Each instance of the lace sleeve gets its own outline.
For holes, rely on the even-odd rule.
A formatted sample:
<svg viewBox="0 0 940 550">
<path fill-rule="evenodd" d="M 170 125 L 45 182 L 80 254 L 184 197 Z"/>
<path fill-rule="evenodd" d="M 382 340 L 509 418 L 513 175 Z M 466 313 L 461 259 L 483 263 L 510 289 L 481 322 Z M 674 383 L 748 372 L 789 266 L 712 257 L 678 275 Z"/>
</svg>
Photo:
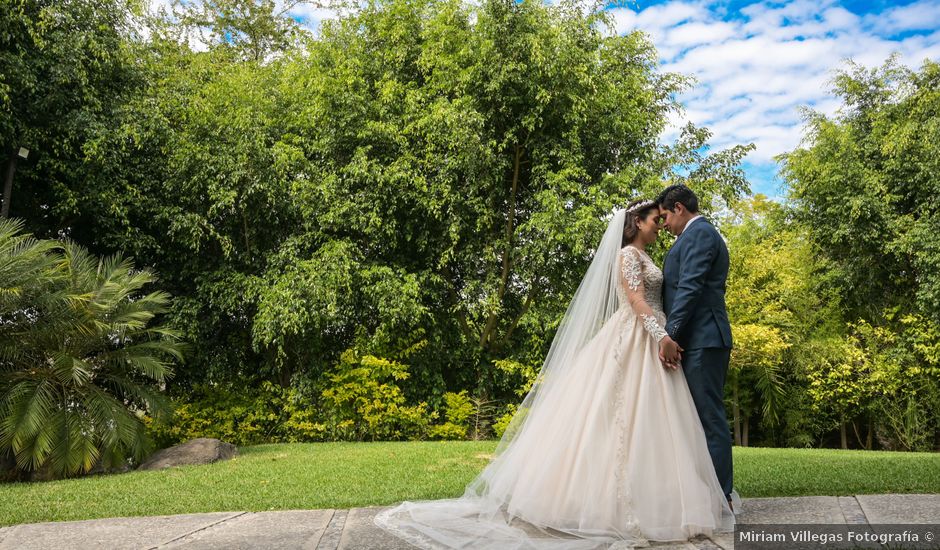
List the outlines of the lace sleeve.
<svg viewBox="0 0 940 550">
<path fill-rule="evenodd" d="M 657 343 L 667 334 L 665 330 L 657 321 L 652 309 L 646 301 L 645 296 L 645 289 L 643 279 L 643 267 L 639 251 L 628 245 L 621 252 L 621 270 L 622 278 L 621 282 L 628 300 L 634 312 L 642 321 L 644 327 Z"/>
<path fill-rule="evenodd" d="M 622 266 L 621 270 L 623 278 L 623 283 L 628 292 L 637 292 L 643 290 L 642 267 L 638 252 L 629 247 L 625 247 L 622 251 Z"/>
</svg>

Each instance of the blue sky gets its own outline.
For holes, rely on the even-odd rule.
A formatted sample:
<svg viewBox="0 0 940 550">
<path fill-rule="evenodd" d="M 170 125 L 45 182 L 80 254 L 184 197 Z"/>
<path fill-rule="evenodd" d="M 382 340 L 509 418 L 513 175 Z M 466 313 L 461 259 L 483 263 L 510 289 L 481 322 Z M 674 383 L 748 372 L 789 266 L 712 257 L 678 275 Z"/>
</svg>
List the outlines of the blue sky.
<svg viewBox="0 0 940 550">
<path fill-rule="evenodd" d="M 695 76 L 697 86 L 679 97 L 686 111 L 674 118 L 664 137 L 670 140 L 687 119 L 714 131 L 712 146 L 717 150 L 739 143 L 756 143 L 757 149 L 747 157 L 744 166 L 755 191 L 777 198 L 785 193 L 772 157 L 798 147 L 803 136 L 801 106 L 830 115 L 837 113 L 839 102 L 831 93 L 831 81 L 836 71 L 845 67 L 848 59 L 869 67 L 881 65 L 892 53 L 898 54 L 901 62 L 916 69 L 925 59 L 940 60 L 940 0 L 924 0 L 904 2 L 762 1 L 702 2 L 677 0 L 652 2 L 640 1 L 610 7 L 619 34 L 638 28 L 648 33 L 659 51 L 663 70 Z"/>
<path fill-rule="evenodd" d="M 743 163 L 754 191 L 779 198 L 785 194 L 773 157 L 798 147 L 803 134 L 801 108 L 809 108 L 833 116 L 840 104 L 830 91 L 832 76 L 850 60 L 868 67 L 880 66 L 893 53 L 904 64 L 917 69 L 925 59 L 940 60 L 940 0 L 918 0 L 897 2 L 853 0 L 794 0 L 772 1 L 734 0 L 632 0 L 610 4 L 608 9 L 615 23 L 614 32 L 622 34 L 638 29 L 647 33 L 659 52 L 662 70 L 696 77 L 696 86 L 678 98 L 686 109 L 672 118 L 663 138 L 671 142 L 687 120 L 709 128 L 714 133 L 711 145 L 717 151 L 737 144 L 754 143 L 757 147 Z M 315 31 L 321 20 L 337 16 L 336 12 L 310 2 L 297 5 L 289 13 Z M 151 0 L 152 4 L 165 4 L 170 0 Z"/>
</svg>

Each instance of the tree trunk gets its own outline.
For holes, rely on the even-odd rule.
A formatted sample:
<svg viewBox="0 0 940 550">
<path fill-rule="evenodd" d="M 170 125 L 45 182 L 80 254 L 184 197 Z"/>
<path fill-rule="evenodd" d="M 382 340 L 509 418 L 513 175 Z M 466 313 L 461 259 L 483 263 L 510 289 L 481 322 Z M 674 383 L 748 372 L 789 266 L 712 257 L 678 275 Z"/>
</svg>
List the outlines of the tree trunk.
<svg viewBox="0 0 940 550">
<path fill-rule="evenodd" d="M 738 381 L 735 379 L 732 385 L 733 391 L 733 429 L 735 445 L 740 446 L 742 445 L 740 413 L 740 409 L 738 403 L 738 398 L 739 394 L 738 389 Z"/>
<path fill-rule="evenodd" d="M 859 431 L 857 422 L 853 419 L 852 425 L 855 436 L 858 442 L 859 446 L 865 449 L 870 449 L 870 445 L 869 441 L 870 435 L 870 431 L 867 438 L 863 439 Z"/>
<path fill-rule="evenodd" d="M 16 169 L 17 157 L 15 152 L 11 154 L 8 163 L 8 169 L 4 188 L 2 204 L 2 210 L 0 210 L 0 216 L 8 219 L 12 192 L 12 185 L 14 174 Z"/>
<path fill-rule="evenodd" d="M 248 224 L 246 210 L 243 206 L 242 211 L 242 228 L 245 251 L 245 258 L 251 258 L 251 252 L 249 236 L 248 229 Z"/>
<path fill-rule="evenodd" d="M 497 352 L 502 351 L 508 343 L 514 331 L 523 317 L 528 311 L 533 300 L 533 297 L 536 291 L 534 284 L 527 295 L 526 300 L 519 314 L 503 336 L 496 348 Z"/>
<path fill-rule="evenodd" d="M 841 449 L 847 449 L 847 424 L 843 419 L 840 423 Z"/>
<path fill-rule="evenodd" d="M 502 255 L 502 269 L 499 287 L 497 293 L 497 301 L 501 306 L 508 283 L 511 267 L 511 256 L 515 226 L 516 196 L 520 178 L 520 169 L 523 150 L 519 144 L 515 146 L 513 174 L 509 199 L 505 235 L 505 248 Z M 498 319 L 499 308 L 491 312 L 480 338 L 480 347 L 486 349 L 494 333 Z"/>
<path fill-rule="evenodd" d="M 742 445 L 746 448 L 749 444 L 749 417 L 745 416 L 743 419 L 742 442 Z"/>
<path fill-rule="evenodd" d="M 289 388 L 292 375 L 291 369 L 285 365 L 278 372 L 278 385 L 283 388 Z"/>
</svg>

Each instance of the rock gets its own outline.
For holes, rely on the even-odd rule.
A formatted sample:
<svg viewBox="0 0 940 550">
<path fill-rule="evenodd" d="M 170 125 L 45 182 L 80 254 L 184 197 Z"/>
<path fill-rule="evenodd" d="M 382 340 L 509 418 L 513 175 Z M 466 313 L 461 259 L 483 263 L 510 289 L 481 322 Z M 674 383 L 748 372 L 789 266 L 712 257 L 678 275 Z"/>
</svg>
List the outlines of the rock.
<svg viewBox="0 0 940 550">
<path fill-rule="evenodd" d="M 140 465 L 139 470 L 157 470 L 175 466 L 207 464 L 232 458 L 238 453 L 235 445 L 211 438 L 197 438 L 182 444 L 158 451 Z"/>
</svg>

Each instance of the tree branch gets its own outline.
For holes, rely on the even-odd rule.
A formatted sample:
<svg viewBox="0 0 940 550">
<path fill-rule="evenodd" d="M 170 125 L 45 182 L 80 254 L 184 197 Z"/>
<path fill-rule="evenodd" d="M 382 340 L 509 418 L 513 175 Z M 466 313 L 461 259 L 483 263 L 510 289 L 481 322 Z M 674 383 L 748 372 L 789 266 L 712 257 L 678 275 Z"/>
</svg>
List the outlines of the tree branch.
<svg viewBox="0 0 940 550">
<path fill-rule="evenodd" d="M 536 293 L 536 288 L 534 284 L 530 289 L 525 302 L 520 313 L 511 324 L 509 328 L 501 339 L 498 345 L 500 349 L 504 349 L 516 327 L 529 309 Z"/>
<path fill-rule="evenodd" d="M 508 211 L 505 235 L 505 248 L 502 255 L 502 270 L 499 287 L 497 293 L 497 302 L 501 304 L 507 287 L 511 264 L 512 240 L 514 230 L 516 199 L 520 175 L 520 168 L 523 149 L 518 143 L 515 147 L 513 176 L 508 205 Z M 492 311 L 480 336 L 480 346 L 485 347 L 492 337 L 498 318 L 499 307 Z"/>
<path fill-rule="evenodd" d="M 462 331 L 468 340 L 474 339 L 473 331 L 468 322 L 453 281 L 453 273 L 448 266 L 445 270 L 448 278 L 447 291 L 453 305 L 457 314 L 458 322 Z"/>
</svg>

